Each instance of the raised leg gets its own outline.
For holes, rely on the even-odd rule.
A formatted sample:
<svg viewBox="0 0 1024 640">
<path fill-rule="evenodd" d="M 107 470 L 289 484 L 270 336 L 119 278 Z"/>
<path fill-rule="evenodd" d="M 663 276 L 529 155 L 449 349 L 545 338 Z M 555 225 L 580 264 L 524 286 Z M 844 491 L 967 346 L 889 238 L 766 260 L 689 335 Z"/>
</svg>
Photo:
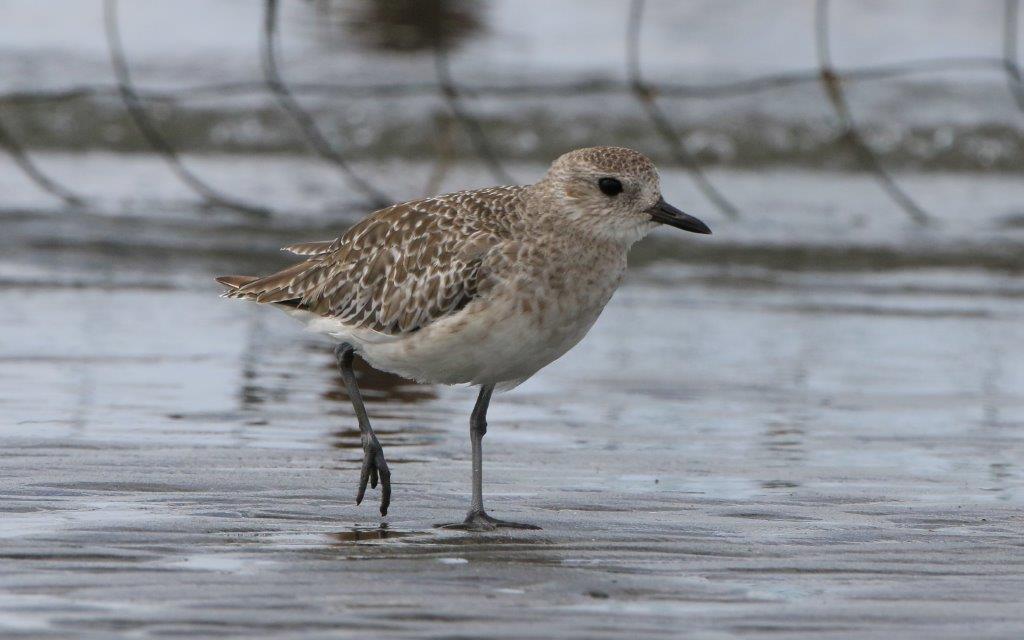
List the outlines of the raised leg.
<svg viewBox="0 0 1024 640">
<path fill-rule="evenodd" d="M 484 511 L 482 491 L 482 440 L 487 431 L 486 414 L 494 387 L 493 385 L 482 385 L 470 419 L 470 431 L 472 451 L 472 500 L 470 509 L 464 522 L 438 525 L 445 528 L 479 531 L 492 530 L 498 528 L 530 529 L 535 530 L 541 528 L 534 525 L 503 521 L 490 516 Z"/>
<path fill-rule="evenodd" d="M 376 488 L 379 479 L 382 491 L 380 509 L 382 517 L 387 514 L 391 494 L 390 473 L 382 448 L 372 428 L 357 384 L 352 366 L 355 350 L 349 343 L 341 343 L 335 349 L 337 364 L 358 420 L 361 436 L 361 442 L 364 455 L 356 501 L 357 505 L 363 500 L 368 481 L 372 488 Z"/>
</svg>

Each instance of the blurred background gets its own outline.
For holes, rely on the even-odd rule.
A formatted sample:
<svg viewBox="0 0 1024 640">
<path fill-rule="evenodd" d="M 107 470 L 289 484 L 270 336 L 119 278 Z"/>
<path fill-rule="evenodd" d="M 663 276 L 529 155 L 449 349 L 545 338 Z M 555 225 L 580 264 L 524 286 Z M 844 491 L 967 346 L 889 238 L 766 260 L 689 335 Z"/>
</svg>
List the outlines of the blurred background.
<svg viewBox="0 0 1024 640">
<path fill-rule="evenodd" d="M 1019 12 L 1017 2 L 777 2 L 566 2 L 562 3 L 347 1 L 173 3 L 35 2 L 11 0 L 4 5 L 0 116 L 5 214 L 13 234 L 63 239 L 77 245 L 104 237 L 131 248 L 190 249 L 197 227 L 207 242 L 255 249 L 255 238 L 231 239 L 238 224 L 258 231 L 324 224 L 336 229 L 383 203 L 492 183 L 531 182 L 558 154 L 584 145 L 619 144 L 643 150 L 663 166 L 668 193 L 692 210 L 719 223 L 722 239 L 672 257 L 760 262 L 766 250 L 827 245 L 829 264 L 847 263 L 870 247 L 906 261 L 1018 267 L 1014 242 L 1024 224 L 1018 180 L 1024 157 L 1024 90 L 1018 65 Z M 154 238 L 139 220 L 173 225 Z"/>
<path fill-rule="evenodd" d="M 391 622 L 409 633 L 480 629 L 511 597 L 549 631 L 588 619 L 605 630 L 670 628 L 691 611 L 679 600 L 729 602 L 697 624 L 718 631 L 752 618 L 770 625 L 811 615 L 800 598 L 824 594 L 817 612 L 857 622 L 873 601 L 871 620 L 892 635 L 965 629 L 943 603 L 950 589 L 891 569 L 890 541 L 905 542 L 900 562 L 937 576 L 933 551 L 972 548 L 957 567 L 1017 571 L 972 601 L 978 616 L 1019 630 L 1020 559 L 1004 556 L 1003 538 L 1020 536 L 1024 410 L 1024 95 L 1021 11 L 1017 0 L 727 0 L 217 0 L 150 1 L 4 0 L 0 3 L 0 287 L 8 298 L 0 319 L 0 440 L 5 458 L 2 534 L 19 542 L 25 559 L 8 560 L 7 585 L 23 595 L 0 600 L 0 626 L 62 632 L 85 620 L 95 629 L 166 629 L 184 615 L 199 631 L 210 617 L 252 637 L 257 622 L 332 623 L 362 616 L 336 604 L 374 597 L 333 573 L 350 569 L 308 551 L 393 535 L 441 546 L 428 525 L 461 512 L 468 487 L 467 390 L 415 385 L 363 370 L 363 384 L 397 483 L 390 531 L 378 528 L 373 506 L 352 506 L 359 456 L 357 431 L 327 344 L 273 311 L 218 298 L 217 274 L 271 272 L 289 260 L 277 248 L 295 241 L 329 239 L 383 204 L 468 188 L 535 181 L 558 154 L 583 146 L 623 144 L 657 161 L 667 200 L 710 223 L 715 235 L 701 238 L 660 230 L 633 249 L 631 276 L 581 346 L 493 406 L 487 477 L 499 516 L 517 508 L 549 530 L 552 543 L 540 551 L 506 550 L 491 600 L 455 584 L 450 601 L 404 593 L 403 612 L 451 608 L 450 617 Z M 170 568 L 225 595 L 210 610 L 155 576 Z M 741 548 L 769 551 L 778 563 L 736 575 L 714 562 L 744 564 Z M 281 573 L 301 566 L 309 599 L 293 612 Z M 405 546 L 401 574 L 432 582 L 445 564 L 419 564 Z M 682 538 L 712 558 L 693 575 L 673 545 Z M 878 577 L 857 592 L 822 565 Z M 148 586 L 102 578 L 130 561 Z M 644 540 L 650 557 L 617 556 L 629 540 Z M 69 591 L 62 573 L 84 565 L 83 585 Z M 490 562 L 494 549 L 473 546 L 471 561 Z M 469 548 L 432 546 L 428 561 Z M 785 563 L 799 556 L 809 573 L 785 573 Z M 581 529 L 598 542 L 584 550 L 573 545 Z M 844 556 L 835 543 L 868 545 Z"/>
</svg>

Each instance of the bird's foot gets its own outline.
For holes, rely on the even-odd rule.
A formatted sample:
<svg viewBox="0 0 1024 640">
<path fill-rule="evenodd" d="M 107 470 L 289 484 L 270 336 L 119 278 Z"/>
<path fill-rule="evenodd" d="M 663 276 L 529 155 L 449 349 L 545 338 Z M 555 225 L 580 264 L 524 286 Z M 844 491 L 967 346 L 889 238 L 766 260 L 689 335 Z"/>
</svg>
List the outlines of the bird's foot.
<svg viewBox="0 0 1024 640">
<path fill-rule="evenodd" d="M 482 510 L 475 510 L 469 512 L 463 522 L 459 523 L 451 523 L 434 525 L 440 528 L 471 531 L 490 531 L 501 528 L 529 530 L 540 530 L 541 527 L 531 524 L 519 523 L 501 520 L 490 516 Z"/>
<path fill-rule="evenodd" d="M 383 454 L 383 449 L 375 436 L 363 439 L 363 446 L 364 456 L 361 471 L 359 487 L 356 499 L 356 505 L 360 504 L 364 497 L 368 482 L 372 488 L 376 488 L 379 480 L 381 487 L 381 495 L 380 512 L 382 516 L 386 516 L 389 505 L 391 493 L 390 472 Z"/>
</svg>

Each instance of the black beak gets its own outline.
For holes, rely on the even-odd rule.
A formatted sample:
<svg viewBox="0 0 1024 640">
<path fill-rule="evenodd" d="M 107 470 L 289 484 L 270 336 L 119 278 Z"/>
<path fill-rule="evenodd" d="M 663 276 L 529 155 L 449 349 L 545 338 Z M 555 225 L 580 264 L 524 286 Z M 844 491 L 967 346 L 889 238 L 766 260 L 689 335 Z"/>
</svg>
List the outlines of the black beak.
<svg viewBox="0 0 1024 640">
<path fill-rule="evenodd" d="M 701 234 L 712 234 L 710 228 L 703 222 L 697 218 L 681 211 L 668 203 L 662 198 L 652 207 L 647 210 L 653 221 L 675 227 L 683 230 Z"/>
</svg>

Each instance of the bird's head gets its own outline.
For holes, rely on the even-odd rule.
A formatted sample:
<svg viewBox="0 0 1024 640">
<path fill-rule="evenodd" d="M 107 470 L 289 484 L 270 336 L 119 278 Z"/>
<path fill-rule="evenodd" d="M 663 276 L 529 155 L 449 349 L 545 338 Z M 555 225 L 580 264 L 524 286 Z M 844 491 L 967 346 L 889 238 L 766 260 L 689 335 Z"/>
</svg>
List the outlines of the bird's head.
<svg viewBox="0 0 1024 640">
<path fill-rule="evenodd" d="M 536 185 L 554 217 L 582 232 L 631 244 L 662 224 L 697 233 L 710 234 L 710 230 L 703 222 L 668 204 L 661 195 L 659 176 L 654 165 L 646 156 L 630 149 L 618 147 L 590 147 L 569 152 L 555 160 L 543 180 Z"/>
</svg>

